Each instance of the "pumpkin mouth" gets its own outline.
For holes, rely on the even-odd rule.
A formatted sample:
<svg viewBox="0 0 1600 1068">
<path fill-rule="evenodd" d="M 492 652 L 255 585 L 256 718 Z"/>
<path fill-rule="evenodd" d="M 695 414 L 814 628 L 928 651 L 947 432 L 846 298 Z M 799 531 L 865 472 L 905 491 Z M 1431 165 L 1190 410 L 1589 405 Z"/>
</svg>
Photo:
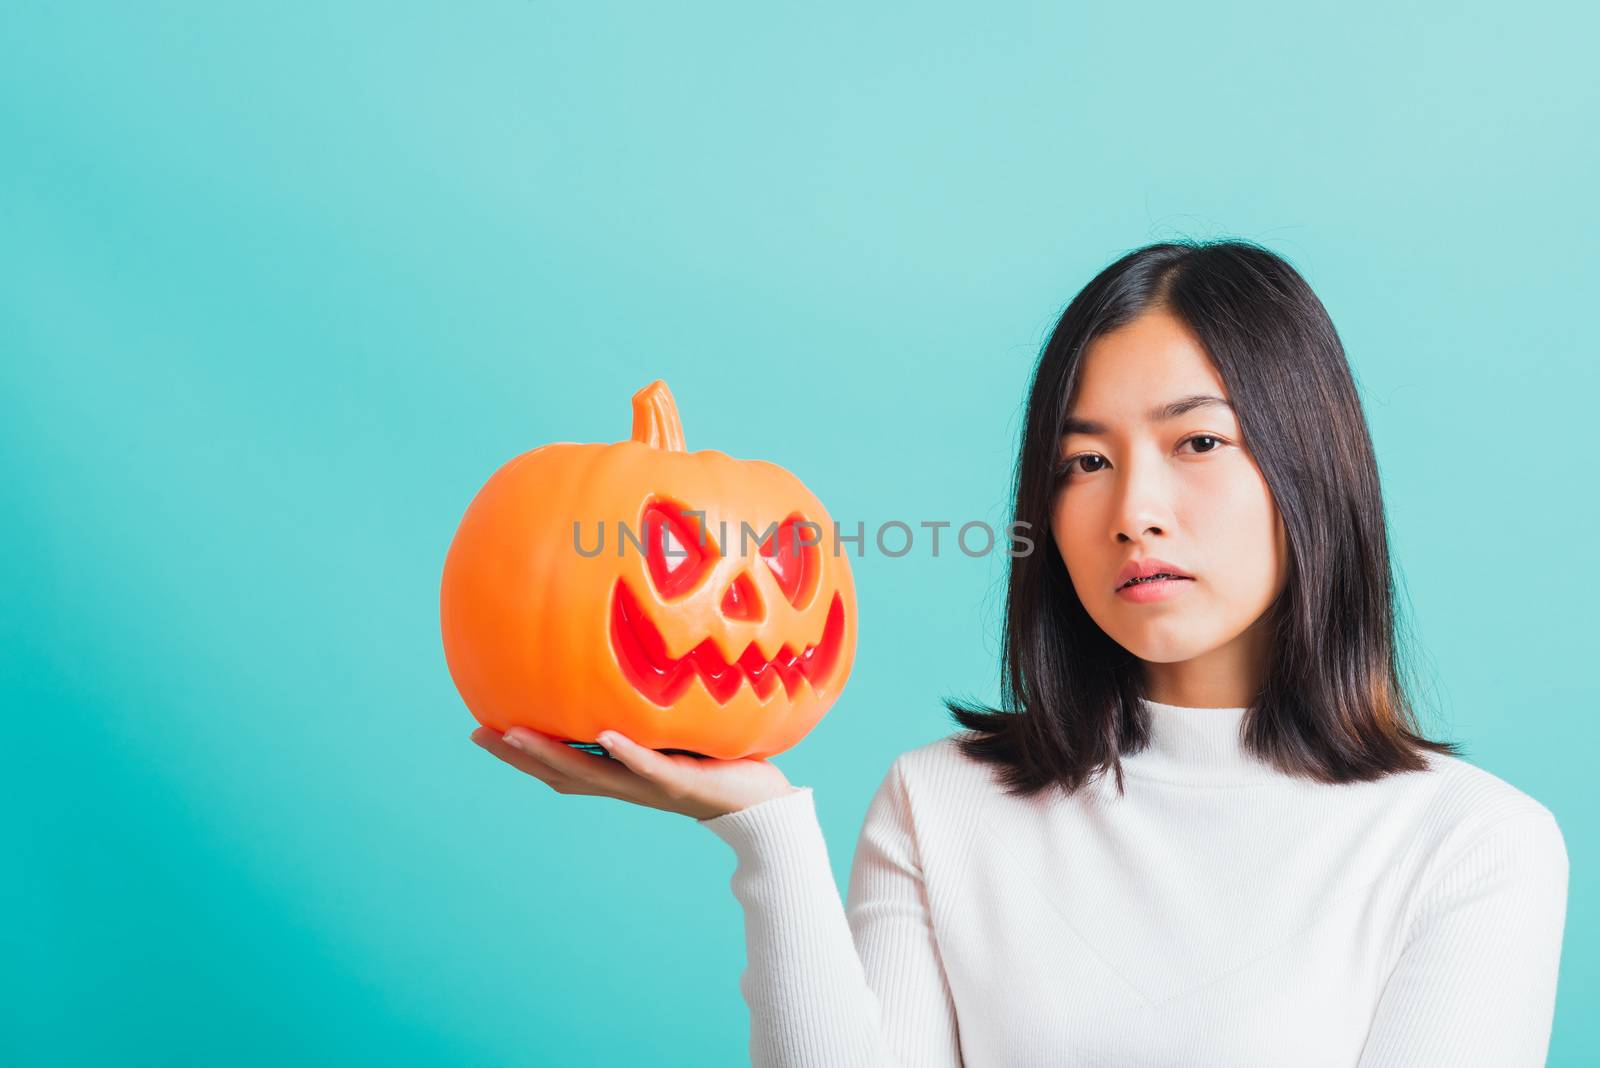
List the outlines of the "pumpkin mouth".
<svg viewBox="0 0 1600 1068">
<path fill-rule="evenodd" d="M 814 690 L 830 678 L 839 659 L 844 629 L 844 610 L 840 593 L 834 592 L 821 639 L 797 653 L 785 642 L 773 659 L 766 659 L 752 641 L 737 660 L 729 664 L 708 637 L 682 657 L 674 658 L 667 654 L 665 641 L 625 582 L 618 580 L 614 591 L 610 629 L 613 649 L 629 682 L 650 701 L 663 707 L 672 706 L 698 676 L 719 705 L 729 702 L 746 679 L 761 701 L 767 700 L 780 685 L 791 700 L 803 683 Z"/>
</svg>

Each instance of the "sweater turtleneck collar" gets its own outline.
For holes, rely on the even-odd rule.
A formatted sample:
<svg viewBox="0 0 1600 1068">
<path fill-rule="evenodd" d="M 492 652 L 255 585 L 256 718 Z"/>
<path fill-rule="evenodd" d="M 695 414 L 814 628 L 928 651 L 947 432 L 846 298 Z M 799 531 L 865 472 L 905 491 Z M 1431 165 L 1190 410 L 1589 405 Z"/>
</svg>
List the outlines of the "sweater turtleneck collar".
<svg viewBox="0 0 1600 1068">
<path fill-rule="evenodd" d="M 1200 784 L 1225 784 L 1268 781 L 1282 776 L 1279 771 L 1245 750 L 1241 730 L 1248 709 L 1244 707 L 1219 708 L 1178 706 L 1145 699 L 1140 700 L 1149 718 L 1150 734 L 1148 746 L 1136 753 L 1124 755 L 1122 760 L 1125 772 L 1153 779 Z"/>
</svg>

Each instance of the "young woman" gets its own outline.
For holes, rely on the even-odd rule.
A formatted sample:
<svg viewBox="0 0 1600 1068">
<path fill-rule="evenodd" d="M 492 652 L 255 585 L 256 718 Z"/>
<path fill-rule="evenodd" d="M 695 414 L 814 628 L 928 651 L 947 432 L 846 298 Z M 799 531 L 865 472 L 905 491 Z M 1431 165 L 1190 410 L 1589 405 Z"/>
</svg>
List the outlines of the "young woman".
<svg viewBox="0 0 1600 1068">
<path fill-rule="evenodd" d="M 1014 515 L 1037 540 L 1011 559 L 1001 710 L 947 704 L 964 730 L 898 756 L 870 804 L 842 908 L 808 787 L 792 787 L 769 761 L 715 761 L 645 749 L 620 736 L 602 738 L 612 761 L 531 731 L 473 732 L 478 744 L 564 793 L 601 794 L 692 816 L 737 852 L 732 888 L 746 915 L 752 1060 L 761 1066 L 1154 1065 L 1529 1066 L 1543 1064 L 1551 1027 L 1569 874 L 1563 837 L 1546 807 L 1419 733 L 1400 674 L 1384 511 L 1368 429 L 1342 346 L 1323 306 L 1293 267 L 1254 243 L 1157 243 L 1108 266 L 1064 310 L 1034 374 L 1016 478 Z"/>
</svg>

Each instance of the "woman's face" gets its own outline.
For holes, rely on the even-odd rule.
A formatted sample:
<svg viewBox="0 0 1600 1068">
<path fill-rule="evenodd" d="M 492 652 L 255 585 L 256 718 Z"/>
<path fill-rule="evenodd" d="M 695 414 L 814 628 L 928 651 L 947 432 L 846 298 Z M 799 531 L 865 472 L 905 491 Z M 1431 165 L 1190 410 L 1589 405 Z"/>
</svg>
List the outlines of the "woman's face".
<svg viewBox="0 0 1600 1068">
<path fill-rule="evenodd" d="M 1145 662 L 1147 695 L 1156 701 L 1198 707 L 1238 707 L 1250 704 L 1263 679 L 1269 637 L 1257 623 L 1286 584 L 1287 535 L 1264 477 L 1243 445 L 1240 424 L 1228 403 L 1202 403 L 1166 417 L 1154 409 L 1200 395 L 1230 400 L 1221 378 L 1186 325 L 1168 312 L 1154 311 L 1094 340 L 1086 351 L 1068 426 L 1060 444 L 1061 470 L 1052 511 L 1052 535 L 1087 614 L 1118 644 Z M 1150 585 L 1133 594 L 1117 591 L 1125 565 L 1153 558 L 1174 566 L 1193 579 Z"/>
</svg>

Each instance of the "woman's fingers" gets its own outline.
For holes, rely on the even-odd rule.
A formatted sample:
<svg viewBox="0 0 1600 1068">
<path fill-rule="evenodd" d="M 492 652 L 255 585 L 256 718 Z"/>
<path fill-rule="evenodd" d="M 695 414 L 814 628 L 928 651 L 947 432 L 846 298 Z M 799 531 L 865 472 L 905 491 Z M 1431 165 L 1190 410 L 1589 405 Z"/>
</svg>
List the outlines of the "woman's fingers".
<svg viewBox="0 0 1600 1068">
<path fill-rule="evenodd" d="M 679 768 L 669 758 L 657 751 L 641 745 L 614 731 L 602 731 L 598 740 L 606 749 L 609 754 L 635 774 L 651 782 L 670 798 L 678 799 L 683 793 L 683 777 Z"/>
<path fill-rule="evenodd" d="M 612 730 L 601 732 L 597 740 L 610 758 L 573 748 L 556 737 L 515 725 L 502 734 L 486 727 L 471 732 L 473 741 L 508 763 L 552 786 L 557 792 L 609 796 L 637 804 L 704 819 L 735 811 L 769 798 L 797 792 L 776 767 L 763 760 L 721 760 L 694 753 L 664 752 L 640 744 Z"/>
<path fill-rule="evenodd" d="M 546 783 L 561 793 L 602 794 L 629 799 L 627 775 L 608 761 L 582 753 L 548 736 L 518 728 L 515 734 L 502 735 L 482 728 L 472 733 L 473 740 L 506 762 Z"/>
<path fill-rule="evenodd" d="M 502 736 L 485 729 L 473 733 L 474 740 L 478 742 L 480 732 L 490 736 L 486 747 L 502 759 L 549 784 L 559 792 L 609 796 L 635 803 L 653 804 L 648 795 L 656 783 L 643 780 L 623 763 L 576 749 L 553 737 L 525 727 L 512 727 Z"/>
<path fill-rule="evenodd" d="M 486 728 L 478 728 L 471 733 L 471 740 L 503 761 L 557 789 L 563 789 L 566 784 L 566 777 L 533 756 L 509 744 L 502 734 Z"/>
</svg>

